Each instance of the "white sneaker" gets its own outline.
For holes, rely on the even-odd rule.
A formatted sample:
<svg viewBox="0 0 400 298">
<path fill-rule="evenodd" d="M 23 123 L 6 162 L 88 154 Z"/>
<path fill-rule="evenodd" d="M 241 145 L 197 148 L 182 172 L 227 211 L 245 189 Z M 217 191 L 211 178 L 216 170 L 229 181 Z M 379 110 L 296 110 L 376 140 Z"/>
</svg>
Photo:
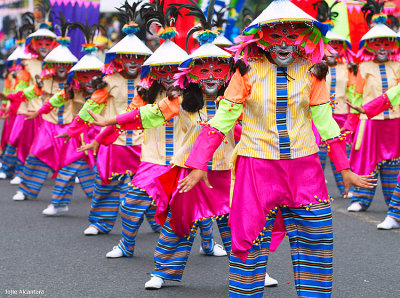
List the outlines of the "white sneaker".
<svg viewBox="0 0 400 298">
<path fill-rule="evenodd" d="M 227 253 L 222 245 L 218 244 L 215 244 L 214 246 L 212 255 L 207 255 L 210 256 L 217 256 L 215 257 L 227 256 Z M 200 244 L 200 254 L 206 255 L 206 253 L 204 251 L 202 246 Z"/>
<path fill-rule="evenodd" d="M 107 258 L 119 258 L 124 256 L 122 251 L 118 246 L 114 246 L 112 250 L 113 251 L 108 252 L 106 255 Z"/>
<path fill-rule="evenodd" d="M 15 195 L 14 195 L 12 199 L 15 201 L 22 201 L 26 199 L 26 197 L 22 191 L 17 191 Z"/>
<path fill-rule="evenodd" d="M 49 204 L 47 208 L 42 211 L 43 216 L 44 215 L 51 216 L 58 214 L 60 212 L 67 212 L 69 210 L 68 207 L 68 206 L 56 207 L 52 204 Z"/>
<path fill-rule="evenodd" d="M 10 184 L 15 185 L 17 185 L 21 183 L 22 181 L 22 180 L 19 176 L 15 176 L 10 182 Z"/>
<path fill-rule="evenodd" d="M 95 226 L 90 225 L 87 229 L 84 230 L 84 234 L 86 235 L 90 235 L 90 236 L 94 235 L 98 235 L 99 234 L 99 230 L 94 227 Z"/>
<path fill-rule="evenodd" d="M 359 202 L 355 202 L 351 204 L 347 209 L 347 211 L 352 212 L 358 212 L 362 211 L 363 207 Z"/>
<path fill-rule="evenodd" d="M 278 281 L 270 277 L 268 273 L 266 273 L 264 285 L 266 287 L 276 287 L 278 285 Z"/>
<path fill-rule="evenodd" d="M 7 177 L 6 173 L 2 172 L 0 172 L 0 179 L 2 180 L 7 179 Z"/>
<path fill-rule="evenodd" d="M 400 223 L 396 220 L 393 218 L 387 215 L 384 221 L 377 225 L 377 229 L 381 230 L 385 230 L 398 229 L 400 228 Z"/>
<path fill-rule="evenodd" d="M 347 199 L 352 199 L 354 195 L 353 192 L 349 191 L 351 192 L 348 192 L 348 194 L 346 198 Z"/>
<path fill-rule="evenodd" d="M 79 178 L 76 176 L 75 179 L 75 184 L 79 184 L 80 182 Z"/>
<path fill-rule="evenodd" d="M 147 282 L 145 284 L 145 289 L 152 290 L 156 290 L 161 288 L 164 284 L 164 280 L 162 278 L 152 275 L 151 274 L 151 279 Z"/>
</svg>

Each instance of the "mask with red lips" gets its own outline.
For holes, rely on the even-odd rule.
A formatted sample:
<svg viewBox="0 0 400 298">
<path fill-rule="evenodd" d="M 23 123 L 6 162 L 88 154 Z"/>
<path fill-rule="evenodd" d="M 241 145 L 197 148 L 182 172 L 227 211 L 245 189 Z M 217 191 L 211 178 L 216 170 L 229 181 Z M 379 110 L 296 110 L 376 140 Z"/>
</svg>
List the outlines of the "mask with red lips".
<svg viewBox="0 0 400 298">
<path fill-rule="evenodd" d="M 124 71 L 131 77 L 136 77 L 140 71 L 140 69 L 145 60 L 145 56 L 141 55 L 127 54 L 117 54 L 117 60 L 119 60 Z"/>
<path fill-rule="evenodd" d="M 43 38 L 37 38 L 33 41 L 32 46 L 35 52 L 39 55 L 41 59 L 44 59 L 54 47 L 55 41 L 54 43 L 54 39 L 45 37 L 41 37 Z"/>
<path fill-rule="evenodd" d="M 226 62 L 211 59 L 207 59 L 207 61 L 203 63 L 198 60 L 193 67 L 190 73 L 191 78 L 197 83 L 205 94 L 212 96 L 217 94 L 220 89 L 224 86 L 228 78 L 230 70 L 229 64 Z"/>
<path fill-rule="evenodd" d="M 298 55 L 300 51 L 299 47 L 295 44 L 301 34 L 304 30 L 304 28 L 296 26 L 292 26 L 291 24 L 285 23 L 283 24 L 278 24 L 273 27 L 269 27 L 267 26 L 262 29 L 262 41 L 268 44 L 265 51 L 270 53 L 271 57 L 275 64 L 281 67 L 286 67 L 292 63 Z"/>
<path fill-rule="evenodd" d="M 377 39 L 367 40 L 366 42 L 368 47 L 375 57 L 375 61 L 382 63 L 388 61 L 389 57 L 389 56 L 394 48 L 396 48 L 396 42 L 394 38 L 388 39 L 390 38 L 375 38 Z"/>
<path fill-rule="evenodd" d="M 54 67 L 55 74 L 58 79 L 62 79 L 62 80 L 66 79 L 69 71 L 72 68 L 72 64 L 62 63 L 53 63 L 53 69 Z"/>
<path fill-rule="evenodd" d="M 93 71 L 87 71 L 81 72 L 83 71 L 77 71 L 76 74 L 76 78 L 80 84 L 80 88 L 84 91 L 89 94 L 91 94 L 95 91 L 95 87 L 93 84 L 94 79 L 97 77 L 101 77 L 102 73 L 99 71 L 91 70 Z"/>
<path fill-rule="evenodd" d="M 179 72 L 178 67 L 178 65 L 165 65 L 163 66 L 153 67 L 151 71 L 153 77 L 167 90 L 171 87 L 172 87 L 176 79 L 174 79 L 174 75 Z"/>
</svg>

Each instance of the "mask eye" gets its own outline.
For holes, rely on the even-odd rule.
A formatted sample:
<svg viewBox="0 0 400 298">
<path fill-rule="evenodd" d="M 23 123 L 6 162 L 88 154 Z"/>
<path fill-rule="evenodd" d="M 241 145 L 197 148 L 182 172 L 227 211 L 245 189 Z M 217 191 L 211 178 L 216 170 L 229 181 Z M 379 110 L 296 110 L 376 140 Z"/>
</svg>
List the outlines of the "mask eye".
<svg viewBox="0 0 400 298">
<path fill-rule="evenodd" d="M 271 38 L 277 40 L 281 38 L 282 38 L 282 36 L 277 34 L 274 34 L 274 33 L 270 35 Z"/>
<path fill-rule="evenodd" d="M 220 69 L 213 70 L 215 71 L 213 72 L 218 74 L 222 72 L 222 69 L 219 68 Z"/>
<path fill-rule="evenodd" d="M 288 39 L 295 40 L 299 37 L 298 36 L 297 34 L 292 34 L 288 36 L 287 35 Z"/>
<path fill-rule="evenodd" d="M 167 72 L 163 70 L 159 70 L 160 73 L 163 74 L 167 73 Z"/>
<path fill-rule="evenodd" d="M 209 72 L 209 70 L 207 69 L 201 69 L 200 72 L 204 74 Z"/>
</svg>

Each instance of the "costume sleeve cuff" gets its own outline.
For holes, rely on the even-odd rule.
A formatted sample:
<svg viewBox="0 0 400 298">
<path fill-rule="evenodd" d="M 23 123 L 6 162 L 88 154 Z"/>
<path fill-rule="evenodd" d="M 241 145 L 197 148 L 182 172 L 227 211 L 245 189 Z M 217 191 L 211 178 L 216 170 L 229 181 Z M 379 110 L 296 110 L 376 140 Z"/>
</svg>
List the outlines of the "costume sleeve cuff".
<svg viewBox="0 0 400 298">
<path fill-rule="evenodd" d="M 220 145 L 224 139 L 224 135 L 216 129 L 209 126 L 205 126 L 201 131 L 195 142 L 195 143 L 187 160 L 186 161 L 185 166 L 194 169 L 199 169 L 207 172 L 208 161 L 212 159 L 213 154 Z"/>
<path fill-rule="evenodd" d="M 390 102 L 387 94 L 383 92 L 383 94 L 366 104 L 363 107 L 369 119 L 370 119 L 390 108 L 392 108 L 391 102 Z"/>
<path fill-rule="evenodd" d="M 51 112 L 54 108 L 49 102 L 45 102 L 42 106 L 38 111 L 39 114 L 47 114 Z"/>
<path fill-rule="evenodd" d="M 344 129 L 351 132 L 355 132 L 355 131 L 358 125 L 360 114 L 357 114 L 349 113 L 345 123 L 343 127 L 346 128 Z"/>
<path fill-rule="evenodd" d="M 23 91 L 18 91 L 18 92 L 10 94 L 7 95 L 8 99 L 9 97 L 10 102 L 20 102 L 18 103 L 25 101 L 26 99 L 26 97 Z"/>
<path fill-rule="evenodd" d="M 240 124 L 236 123 L 234 129 L 234 136 L 235 142 L 239 142 L 242 134 L 242 126 Z"/>
<path fill-rule="evenodd" d="M 116 121 L 117 119 L 117 124 L 121 125 L 122 130 L 141 130 L 143 129 L 142 120 L 141 122 L 140 112 L 137 108 L 129 112 L 118 115 L 117 114 Z"/>
<path fill-rule="evenodd" d="M 166 121 L 168 121 L 179 114 L 180 108 L 180 97 L 176 97 L 175 99 L 169 100 L 168 98 L 164 98 L 163 100 L 159 102 L 158 106 Z"/>
<path fill-rule="evenodd" d="M 81 133 L 85 131 L 89 128 L 90 124 L 81 119 L 79 116 L 76 116 L 71 124 L 68 128 L 66 132 L 70 137 L 78 137 Z"/>
<path fill-rule="evenodd" d="M 347 156 L 346 150 L 345 137 L 341 136 L 340 137 L 323 142 L 327 145 L 328 150 L 328 154 L 331 160 L 334 164 L 338 172 L 350 168 L 350 165 L 349 160 Z"/>
<path fill-rule="evenodd" d="M 109 145 L 115 142 L 120 134 L 120 130 L 119 130 L 115 125 L 107 126 L 107 127 L 101 131 L 101 133 L 96 136 L 95 140 L 100 144 L 108 146 Z"/>
</svg>

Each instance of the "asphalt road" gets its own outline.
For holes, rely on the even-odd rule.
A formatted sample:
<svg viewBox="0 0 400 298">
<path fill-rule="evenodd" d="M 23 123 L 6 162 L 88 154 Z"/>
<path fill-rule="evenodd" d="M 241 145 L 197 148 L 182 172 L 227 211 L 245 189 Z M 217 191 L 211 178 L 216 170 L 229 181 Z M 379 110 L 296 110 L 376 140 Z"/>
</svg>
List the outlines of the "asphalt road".
<svg viewBox="0 0 400 298">
<path fill-rule="evenodd" d="M 77 184 L 68 214 L 56 217 L 43 217 L 40 212 L 49 204 L 54 180 L 48 180 L 41 192 L 38 199 L 33 201 L 14 202 L 10 199 L 18 188 L 7 181 L 0 181 L 0 297 L 181 297 L 227 297 L 228 275 L 228 258 L 218 258 L 199 255 L 199 241 L 196 239 L 182 282 L 167 282 L 165 287 L 158 291 L 146 291 L 143 284 L 148 280 L 153 267 L 153 254 L 158 235 L 152 232 L 148 224 L 144 222 L 137 238 L 136 252 L 134 258 L 106 259 L 105 254 L 119 241 L 121 226 L 119 219 L 111 234 L 92 237 L 84 236 L 83 231 L 88 225 L 87 217 L 90 204 Z M 359 214 L 349 213 L 345 211 L 350 201 L 339 198 L 330 169 L 326 169 L 329 193 L 336 199 L 333 203 L 335 240 L 334 261 L 334 288 L 333 297 L 400 297 L 400 257 L 399 259 L 400 230 L 390 231 L 376 231 L 376 224 L 385 218 L 386 208 L 380 188 L 370 210 Z M 268 269 L 269 274 L 280 282 L 278 287 L 266 289 L 264 297 L 296 297 L 288 242 L 286 238 L 276 252 L 271 254 Z M 24 294 L 35 290 L 40 294 Z M 216 231 L 217 242 L 222 243 Z"/>
</svg>

